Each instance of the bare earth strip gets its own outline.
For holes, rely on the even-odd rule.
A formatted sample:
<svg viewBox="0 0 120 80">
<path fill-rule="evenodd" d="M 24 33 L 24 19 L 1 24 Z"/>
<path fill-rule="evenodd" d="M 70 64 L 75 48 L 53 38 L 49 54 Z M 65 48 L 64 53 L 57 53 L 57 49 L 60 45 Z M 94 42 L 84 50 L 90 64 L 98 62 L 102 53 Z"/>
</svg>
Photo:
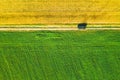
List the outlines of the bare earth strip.
<svg viewBox="0 0 120 80">
<path fill-rule="evenodd" d="M 51 28 L 47 27 L 49 28 L 0 28 L 0 31 L 40 31 L 44 30 L 42 31 L 47 30 L 53 31 L 57 30 L 61 30 L 65 31 L 66 29 L 66 31 L 71 30 L 78 30 L 82 31 L 91 30 L 120 30 L 120 28 L 88 28 L 84 29 L 72 28 L 66 28 L 64 27 L 62 28 L 63 27 L 59 28 L 55 27 L 57 28 L 54 27 L 54 28 L 49 27 Z"/>
</svg>

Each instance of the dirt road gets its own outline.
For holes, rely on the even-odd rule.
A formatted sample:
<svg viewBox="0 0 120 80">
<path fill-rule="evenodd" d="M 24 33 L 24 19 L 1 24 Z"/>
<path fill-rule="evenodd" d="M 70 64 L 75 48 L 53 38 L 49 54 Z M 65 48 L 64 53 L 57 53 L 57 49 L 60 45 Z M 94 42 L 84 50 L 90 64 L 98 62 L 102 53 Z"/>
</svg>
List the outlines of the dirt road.
<svg viewBox="0 0 120 80">
<path fill-rule="evenodd" d="M 55 27 L 57 28 L 54 27 L 54 28 L 49 27 L 51 28 L 47 27 L 49 28 L 0 28 L 0 31 L 37 31 L 48 30 L 53 31 L 58 30 L 56 31 L 61 30 L 67 31 L 70 30 L 78 30 L 82 31 L 91 30 L 120 30 L 120 28 L 89 28 L 83 29 L 79 29 L 75 27 L 76 28 L 70 28 L 66 27 L 68 28 L 62 27 L 64 28 L 60 27 L 62 28 L 58 27 L 60 28 Z"/>
</svg>

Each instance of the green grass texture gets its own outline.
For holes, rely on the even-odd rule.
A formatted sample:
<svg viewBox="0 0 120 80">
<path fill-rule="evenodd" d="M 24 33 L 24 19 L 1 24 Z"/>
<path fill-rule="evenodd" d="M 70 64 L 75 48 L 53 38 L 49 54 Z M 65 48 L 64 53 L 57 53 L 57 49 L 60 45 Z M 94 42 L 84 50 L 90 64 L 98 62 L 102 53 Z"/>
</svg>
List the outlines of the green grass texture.
<svg viewBox="0 0 120 80">
<path fill-rule="evenodd" d="M 0 32 L 0 80 L 119 80 L 120 78 L 120 31 L 102 31 L 96 30 L 98 31 L 40 31 L 34 32 L 36 31 L 26 32 Z"/>
</svg>

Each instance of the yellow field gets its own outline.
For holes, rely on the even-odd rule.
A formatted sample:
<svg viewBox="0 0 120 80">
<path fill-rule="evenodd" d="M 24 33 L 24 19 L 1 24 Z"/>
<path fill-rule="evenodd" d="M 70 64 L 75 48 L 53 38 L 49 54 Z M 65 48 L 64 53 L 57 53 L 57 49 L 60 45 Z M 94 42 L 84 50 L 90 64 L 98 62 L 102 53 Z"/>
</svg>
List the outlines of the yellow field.
<svg viewBox="0 0 120 80">
<path fill-rule="evenodd" d="M 97 24 L 102 23 L 102 24 L 106 23 L 111 24 L 119 24 L 120 22 L 120 0 L 1 0 L 0 3 L 0 24 L 76 24 L 82 22 L 86 22 L 90 24 Z"/>
</svg>

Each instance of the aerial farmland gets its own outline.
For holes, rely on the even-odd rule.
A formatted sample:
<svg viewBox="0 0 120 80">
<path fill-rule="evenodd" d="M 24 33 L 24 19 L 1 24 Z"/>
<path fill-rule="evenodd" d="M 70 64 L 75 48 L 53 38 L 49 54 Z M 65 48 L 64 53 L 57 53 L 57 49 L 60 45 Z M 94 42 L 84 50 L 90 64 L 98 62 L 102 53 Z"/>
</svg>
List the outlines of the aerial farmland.
<svg viewBox="0 0 120 80">
<path fill-rule="evenodd" d="M 120 7 L 120 0 L 1 0 L 0 3 L 0 80 L 120 80 Z"/>
</svg>

